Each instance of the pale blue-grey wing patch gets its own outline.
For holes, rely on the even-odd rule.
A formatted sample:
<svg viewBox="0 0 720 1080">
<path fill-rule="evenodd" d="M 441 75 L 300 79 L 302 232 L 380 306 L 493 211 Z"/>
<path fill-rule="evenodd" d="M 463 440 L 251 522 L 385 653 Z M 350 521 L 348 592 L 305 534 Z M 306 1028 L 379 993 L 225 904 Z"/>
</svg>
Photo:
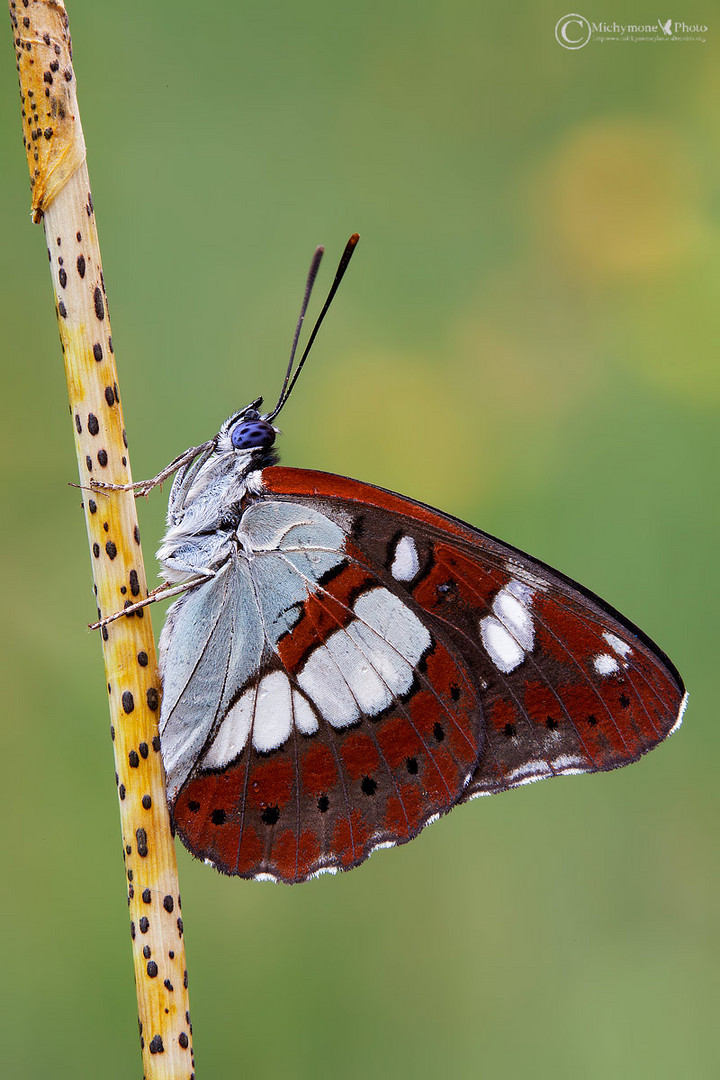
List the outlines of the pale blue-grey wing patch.
<svg viewBox="0 0 720 1080">
<path fill-rule="evenodd" d="M 256 675 L 266 650 L 264 633 L 246 561 L 236 554 L 231 561 L 231 576 L 228 583 L 227 605 L 231 612 L 231 644 L 219 714 L 223 716 L 241 688 Z"/>
<path fill-rule="evenodd" d="M 237 531 L 240 542 L 247 550 L 256 552 L 302 550 L 306 552 L 329 550 L 335 552 L 342 551 L 345 534 L 342 527 L 315 510 L 298 504 L 269 500 L 264 500 L 253 505 L 246 510 Z"/>
<path fill-rule="evenodd" d="M 296 623 L 303 604 L 313 583 L 326 571 L 332 569 L 344 560 L 342 554 L 334 552 L 315 552 L 315 565 L 311 566 L 309 560 L 300 551 L 284 555 L 267 553 L 254 559 L 249 568 L 268 641 L 274 647 L 284 634 L 290 631 Z"/>
<path fill-rule="evenodd" d="M 210 581 L 193 589 L 170 608 L 160 639 L 160 667 L 163 683 L 160 729 L 169 798 L 174 798 L 189 775 L 218 719 L 226 712 L 233 695 L 259 667 L 265 639 L 246 566 L 239 558 L 233 558 Z"/>
<path fill-rule="evenodd" d="M 259 704 L 255 692 L 240 705 L 238 699 L 244 688 L 255 680 L 283 634 L 291 629 L 307 596 L 308 584 L 342 561 L 343 529 L 309 508 L 282 503 L 259 503 L 247 509 L 237 534 L 240 545 L 210 581 L 196 587 L 170 607 L 160 641 L 160 666 L 164 687 L 160 726 L 169 798 L 174 798 L 205 751 L 205 765 L 226 758 L 231 748 L 240 754 L 256 723 L 259 706 L 261 724 L 257 734 L 260 749 L 277 741 L 277 732 L 290 722 L 290 700 L 284 710 L 282 689 L 269 681 Z M 306 702 L 298 701 L 300 727 L 309 731 L 318 725 Z M 196 549 L 201 562 L 208 553 L 201 539 Z M 221 732 L 222 747 L 213 750 L 211 740 Z M 277 722 L 269 723 L 269 711 L 278 712 Z"/>
<path fill-rule="evenodd" d="M 317 511 L 290 503 L 263 501 L 249 508 L 244 515 L 237 534 L 241 544 L 252 556 L 249 566 L 269 644 L 275 645 L 282 635 L 292 629 L 298 617 L 298 611 L 313 583 L 344 560 L 342 528 Z"/>
</svg>

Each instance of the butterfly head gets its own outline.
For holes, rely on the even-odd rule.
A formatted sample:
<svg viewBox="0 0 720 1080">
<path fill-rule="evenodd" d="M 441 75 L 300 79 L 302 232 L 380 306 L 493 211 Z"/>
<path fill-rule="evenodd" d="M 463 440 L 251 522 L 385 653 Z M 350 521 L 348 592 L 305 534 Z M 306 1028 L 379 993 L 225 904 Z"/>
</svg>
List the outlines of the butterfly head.
<svg viewBox="0 0 720 1080">
<path fill-rule="evenodd" d="M 279 430 L 263 415 L 257 409 L 263 403 L 260 397 L 238 413 L 233 414 L 223 425 L 216 438 L 216 449 L 222 454 L 231 453 L 237 458 L 241 457 L 254 465 L 258 458 L 266 457 L 272 448 Z"/>
<path fill-rule="evenodd" d="M 229 431 L 230 441 L 235 450 L 267 450 L 273 445 L 279 430 L 272 425 L 253 408 L 249 408 L 241 414 L 240 419 L 235 422 Z"/>
<path fill-rule="evenodd" d="M 257 418 L 248 418 L 234 427 L 230 434 L 232 445 L 239 450 L 257 448 L 266 449 L 272 446 L 275 440 L 277 429 L 258 416 Z"/>
</svg>

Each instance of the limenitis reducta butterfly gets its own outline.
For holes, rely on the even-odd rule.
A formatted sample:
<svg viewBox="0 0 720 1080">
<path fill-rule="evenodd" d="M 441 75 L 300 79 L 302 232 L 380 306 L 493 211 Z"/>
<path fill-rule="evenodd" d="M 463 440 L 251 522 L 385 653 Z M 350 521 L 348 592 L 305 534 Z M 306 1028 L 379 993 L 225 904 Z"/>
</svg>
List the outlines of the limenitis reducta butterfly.
<svg viewBox="0 0 720 1080">
<path fill-rule="evenodd" d="M 636 760 L 679 726 L 685 701 L 683 682 L 667 656 L 633 624 L 582 586 L 522 552 L 442 512 L 376 487 L 340 476 L 276 465 L 274 418 L 286 401 L 358 239 L 354 235 L 346 248 L 333 287 L 291 381 L 293 357 L 322 249 L 313 260 L 283 391 L 273 412 L 260 415 L 261 398 L 228 419 L 213 439 L 176 459 L 151 485 L 177 471 L 169 499 L 167 529 L 158 556 L 171 591 L 185 591 L 170 609 L 159 641 L 163 692 L 160 728 L 169 802 L 176 830 L 190 851 L 225 873 L 299 883 L 318 873 L 357 866 L 376 848 L 405 842 L 456 804 L 549 776 L 611 769 Z"/>
</svg>

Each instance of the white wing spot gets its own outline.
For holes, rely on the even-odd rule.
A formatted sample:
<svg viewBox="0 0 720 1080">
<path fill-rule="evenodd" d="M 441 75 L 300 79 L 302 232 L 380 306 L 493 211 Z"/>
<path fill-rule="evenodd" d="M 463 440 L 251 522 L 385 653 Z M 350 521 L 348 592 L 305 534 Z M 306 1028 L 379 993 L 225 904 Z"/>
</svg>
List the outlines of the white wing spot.
<svg viewBox="0 0 720 1080">
<path fill-rule="evenodd" d="M 512 785 L 524 785 L 550 776 L 555 772 L 567 775 L 584 773 L 588 771 L 587 766 L 583 759 L 570 754 L 563 753 L 557 755 L 548 761 L 534 760 L 527 762 L 510 772 L 507 777 L 507 782 Z"/>
<path fill-rule="evenodd" d="M 602 636 L 613 651 L 620 657 L 625 658 L 632 654 L 632 649 L 630 645 L 612 633 L 604 632 Z"/>
<path fill-rule="evenodd" d="M 347 683 L 328 650 L 327 643 L 313 651 L 297 677 L 299 686 L 325 719 L 336 727 L 344 727 L 352 724 L 359 719 L 359 711 L 356 703 L 349 690 Z"/>
<path fill-rule="evenodd" d="M 593 664 L 596 671 L 599 675 L 606 676 L 614 673 L 619 670 L 619 665 L 617 659 L 609 654 L 598 654 L 594 659 Z"/>
<path fill-rule="evenodd" d="M 527 784 L 551 775 L 551 771 L 547 762 L 539 760 L 531 760 L 511 771 L 507 776 L 507 782 L 512 785 Z"/>
<path fill-rule="evenodd" d="M 276 749 L 286 741 L 292 730 L 293 715 L 296 728 L 305 735 L 314 734 L 318 729 L 318 718 L 306 698 L 295 690 L 291 690 L 288 678 L 283 671 L 274 671 L 263 678 L 258 686 L 247 689 L 227 713 L 202 760 L 202 766 L 213 769 L 224 767 L 238 757 L 245 746 L 252 728 L 252 743 L 256 750 L 265 751 Z"/>
<path fill-rule="evenodd" d="M 586 772 L 587 768 L 583 760 L 576 756 L 564 753 L 556 756 L 551 762 L 552 766 L 555 770 L 562 771 L 564 775 L 578 774 Z"/>
<path fill-rule="evenodd" d="M 429 631 L 411 610 L 397 597 L 384 588 L 378 587 L 361 594 L 355 603 L 354 610 L 358 619 L 373 630 L 400 654 L 413 667 L 429 647 L 432 640 Z"/>
<path fill-rule="evenodd" d="M 372 651 L 368 651 L 369 655 L 361 650 L 351 636 L 346 631 L 337 631 L 327 640 L 326 647 L 342 672 L 353 696 L 362 712 L 375 715 L 383 711 L 392 703 L 393 694 L 389 686 L 372 666 Z"/>
<path fill-rule="evenodd" d="M 292 728 L 291 689 L 286 673 L 278 670 L 264 676 L 258 686 L 253 724 L 252 742 L 257 751 L 270 751 L 278 748 L 288 739 Z"/>
<path fill-rule="evenodd" d="M 311 873 L 310 878 L 313 879 L 317 878 L 324 874 L 333 875 L 338 873 L 338 866 L 324 866 L 319 868 L 315 871 Z"/>
<path fill-rule="evenodd" d="M 493 606 L 494 614 L 498 619 L 513 636 L 517 642 L 526 652 L 532 650 L 534 643 L 534 630 L 532 617 L 524 602 L 508 587 L 500 590 L 494 601 Z"/>
<path fill-rule="evenodd" d="M 504 625 L 492 616 L 486 616 L 480 623 L 481 636 L 483 645 L 495 666 L 503 673 L 508 674 L 523 662 L 525 655 L 524 650 Z"/>
<path fill-rule="evenodd" d="M 409 581 L 417 575 L 420 566 L 418 552 L 414 541 L 410 536 L 404 535 L 398 541 L 395 548 L 393 561 L 391 567 L 391 573 L 396 580 L 403 581 Z"/>
<path fill-rule="evenodd" d="M 403 602 L 385 589 L 378 587 L 362 594 L 355 603 L 354 611 L 357 617 L 346 627 L 333 632 L 322 645 L 314 650 L 297 677 L 298 684 L 326 721 L 336 728 L 342 728 L 356 722 L 362 714 L 376 715 L 388 708 L 396 697 L 406 692 L 412 684 L 414 667 L 431 643 L 430 633 Z"/>
<path fill-rule="evenodd" d="M 529 606 L 532 600 L 533 590 L 526 584 L 514 578 L 496 594 L 492 607 L 493 614 L 482 619 L 480 625 L 482 642 L 492 661 L 501 672 L 508 674 L 523 662 L 527 653 L 533 649 L 535 640 L 533 620 Z"/>
<path fill-rule="evenodd" d="M 413 678 L 413 666 L 396 652 L 393 648 L 372 630 L 358 621 L 354 621 L 347 627 L 347 634 L 357 645 L 362 654 L 371 662 L 374 670 L 387 685 L 392 688 L 395 694 L 403 694 L 410 688 Z"/>
<path fill-rule="evenodd" d="M 318 729 L 319 725 L 315 713 L 306 698 L 294 689 L 292 695 L 295 725 L 300 732 L 307 735 L 314 734 Z"/>
<path fill-rule="evenodd" d="M 221 768 L 238 756 L 246 744 L 252 723 L 255 695 L 255 688 L 244 692 L 228 712 L 222 722 L 212 743 L 205 754 L 202 761 L 203 766 L 209 768 Z"/>
<path fill-rule="evenodd" d="M 685 692 L 679 708 L 678 715 L 672 727 L 668 733 L 668 736 L 673 734 L 678 730 L 682 723 L 684 714 L 688 701 L 688 692 Z"/>
</svg>

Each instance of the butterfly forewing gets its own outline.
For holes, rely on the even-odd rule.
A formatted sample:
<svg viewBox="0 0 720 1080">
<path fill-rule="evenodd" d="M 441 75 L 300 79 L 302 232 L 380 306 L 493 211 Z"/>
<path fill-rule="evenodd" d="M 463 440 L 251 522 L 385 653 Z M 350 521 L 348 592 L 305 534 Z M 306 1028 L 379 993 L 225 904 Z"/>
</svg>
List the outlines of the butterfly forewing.
<svg viewBox="0 0 720 1080">
<path fill-rule="evenodd" d="M 375 848 L 404 842 L 458 802 L 552 775 L 610 769 L 633 761 L 668 735 L 679 720 L 684 692 L 678 673 L 655 645 L 619 614 L 572 581 L 514 549 L 446 515 L 370 485 L 323 473 L 272 467 L 262 471 L 263 492 L 239 519 L 238 552 L 221 572 L 172 608 L 161 644 L 165 671 L 174 671 L 160 722 L 174 822 L 188 848 L 227 873 L 297 882 L 323 870 L 346 869 L 363 861 Z M 189 603 L 205 619 L 205 634 L 187 633 Z M 218 672 L 212 695 L 206 675 L 209 655 Z"/>
<path fill-rule="evenodd" d="M 265 471 L 266 484 L 298 499 L 303 493 L 330 515 L 341 512 L 352 517 L 355 545 L 369 565 L 384 567 L 384 584 L 416 602 L 429 619 L 427 624 L 453 644 L 473 675 L 485 741 L 476 768 L 459 801 L 556 774 L 608 770 L 634 761 L 672 732 L 682 713 L 684 690 L 679 674 L 665 655 L 633 624 L 581 586 L 529 556 L 453 518 L 389 492 L 348 479 L 278 467 Z"/>
</svg>

